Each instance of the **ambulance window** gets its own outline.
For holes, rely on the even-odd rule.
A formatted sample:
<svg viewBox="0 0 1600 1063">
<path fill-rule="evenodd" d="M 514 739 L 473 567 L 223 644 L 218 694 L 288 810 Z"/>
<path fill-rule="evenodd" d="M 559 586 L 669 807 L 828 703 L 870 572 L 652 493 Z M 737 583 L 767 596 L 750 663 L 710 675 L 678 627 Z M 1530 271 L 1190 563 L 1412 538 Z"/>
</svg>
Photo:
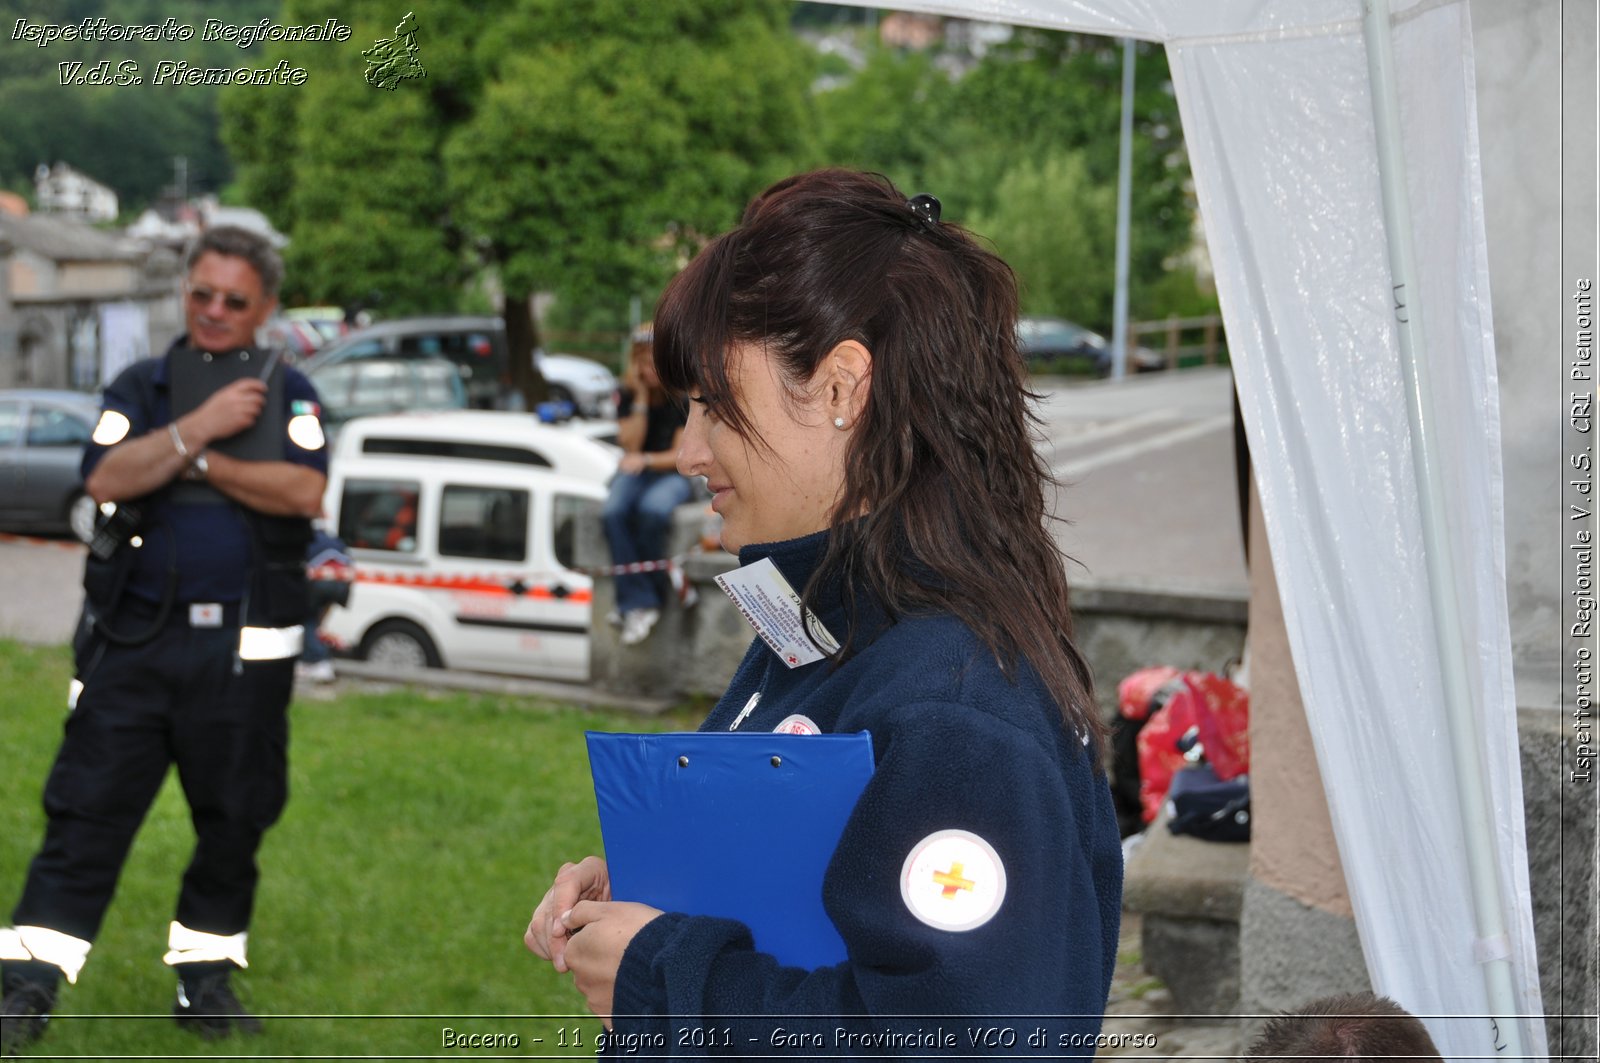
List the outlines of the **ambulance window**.
<svg viewBox="0 0 1600 1063">
<path fill-rule="evenodd" d="M 576 548 L 579 521 L 584 514 L 591 513 L 598 517 L 604 505 L 598 500 L 558 494 L 552 498 L 552 528 L 554 557 L 563 568 L 572 569 L 577 567 Z"/>
<path fill-rule="evenodd" d="M 531 497 L 527 491 L 492 487 L 446 485 L 442 495 L 438 539 L 440 555 L 504 561 L 525 561 L 527 556 L 528 522 Z"/>
<path fill-rule="evenodd" d="M 493 461 L 553 468 L 551 461 L 538 452 L 523 446 L 519 446 L 439 440 L 401 438 L 369 437 L 362 442 L 362 452 L 370 454 L 391 454 L 418 457 L 437 457 L 487 461 Z"/>
<path fill-rule="evenodd" d="M 349 547 L 411 554 L 416 552 L 420 483 L 410 481 L 365 479 L 346 480 L 341 498 L 338 535 Z"/>
</svg>

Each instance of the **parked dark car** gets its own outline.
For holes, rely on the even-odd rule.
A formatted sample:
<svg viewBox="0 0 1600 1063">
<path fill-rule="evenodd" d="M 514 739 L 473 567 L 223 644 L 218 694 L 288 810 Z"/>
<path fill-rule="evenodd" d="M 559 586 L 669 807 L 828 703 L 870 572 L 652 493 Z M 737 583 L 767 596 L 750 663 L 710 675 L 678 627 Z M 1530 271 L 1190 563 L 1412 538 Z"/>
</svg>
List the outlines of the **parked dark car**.
<svg viewBox="0 0 1600 1063">
<path fill-rule="evenodd" d="M 84 492 L 79 470 L 84 446 L 89 440 L 98 417 L 99 401 L 95 395 L 63 390 L 0 390 L 0 527 L 21 531 L 71 532 L 85 542 L 93 535 L 95 515 L 94 502 Z"/>
<path fill-rule="evenodd" d="M 1107 376 L 1111 374 L 1113 357 L 1111 344 L 1103 335 L 1064 319 L 1051 317 L 1023 317 L 1018 322 L 1018 338 L 1024 356 L 1030 367 L 1041 368 L 1063 361 L 1079 365 L 1099 376 Z M 1159 353 L 1143 347 L 1134 347 L 1129 349 L 1127 368 L 1135 373 L 1163 369 L 1166 363 Z"/>
</svg>

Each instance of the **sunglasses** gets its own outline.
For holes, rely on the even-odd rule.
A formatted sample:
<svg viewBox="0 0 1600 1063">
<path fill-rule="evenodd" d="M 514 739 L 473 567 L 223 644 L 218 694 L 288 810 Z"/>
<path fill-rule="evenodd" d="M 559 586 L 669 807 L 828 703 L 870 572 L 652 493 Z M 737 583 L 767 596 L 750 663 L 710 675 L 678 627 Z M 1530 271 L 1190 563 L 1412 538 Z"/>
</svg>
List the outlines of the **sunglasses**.
<svg viewBox="0 0 1600 1063">
<path fill-rule="evenodd" d="M 219 293 L 213 289 L 201 286 L 187 288 L 189 302 L 197 308 L 208 308 Z M 251 307 L 252 301 L 244 296 L 229 292 L 221 293 L 224 305 L 227 310 L 234 313 L 242 313 Z"/>
</svg>

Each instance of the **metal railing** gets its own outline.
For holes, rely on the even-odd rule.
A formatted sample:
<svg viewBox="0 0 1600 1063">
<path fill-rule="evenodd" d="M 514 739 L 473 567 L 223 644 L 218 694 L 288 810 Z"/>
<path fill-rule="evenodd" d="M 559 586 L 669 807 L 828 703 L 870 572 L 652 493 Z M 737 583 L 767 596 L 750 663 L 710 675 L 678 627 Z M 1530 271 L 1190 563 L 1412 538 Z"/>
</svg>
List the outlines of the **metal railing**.
<svg viewBox="0 0 1600 1063">
<path fill-rule="evenodd" d="M 1167 369 L 1196 365 L 1226 364 L 1227 356 L 1226 338 L 1220 315 L 1207 315 L 1187 318 L 1169 317 L 1165 319 L 1132 323 L 1129 327 L 1135 342 L 1164 354 Z M 1159 342 L 1150 342 L 1146 337 L 1159 337 Z"/>
</svg>

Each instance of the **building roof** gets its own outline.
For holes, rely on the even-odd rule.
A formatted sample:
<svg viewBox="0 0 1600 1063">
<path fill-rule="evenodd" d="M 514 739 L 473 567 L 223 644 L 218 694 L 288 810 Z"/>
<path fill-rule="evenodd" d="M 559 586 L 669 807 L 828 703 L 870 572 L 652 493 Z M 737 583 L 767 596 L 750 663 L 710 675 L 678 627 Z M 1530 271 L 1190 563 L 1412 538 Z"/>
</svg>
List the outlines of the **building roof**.
<svg viewBox="0 0 1600 1063">
<path fill-rule="evenodd" d="M 123 238 L 62 217 L 39 214 L 16 216 L 0 212 L 0 236 L 18 249 L 26 250 L 55 261 L 138 261 L 142 256 L 138 249 Z"/>
</svg>

